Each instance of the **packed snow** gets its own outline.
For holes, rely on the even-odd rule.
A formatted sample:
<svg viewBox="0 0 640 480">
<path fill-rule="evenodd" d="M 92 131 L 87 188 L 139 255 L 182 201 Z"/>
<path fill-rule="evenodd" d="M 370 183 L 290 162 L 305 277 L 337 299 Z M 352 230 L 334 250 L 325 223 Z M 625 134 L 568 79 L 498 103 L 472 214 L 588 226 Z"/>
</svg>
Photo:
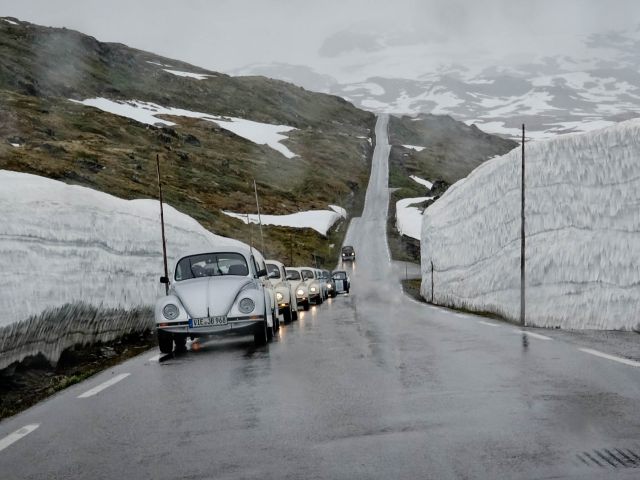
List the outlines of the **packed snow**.
<svg viewBox="0 0 640 480">
<path fill-rule="evenodd" d="M 151 317 L 147 310 L 153 305 L 162 288 L 158 281 L 163 269 L 158 200 L 125 200 L 84 187 L 68 185 L 58 181 L 28 174 L 0 170 L 0 267 L 3 273 L 0 284 L 0 370 L 15 361 L 40 352 L 55 362 L 61 350 L 78 341 L 109 339 L 127 332 L 121 330 L 139 331 L 150 326 Z M 170 262 L 185 249 L 240 243 L 234 240 L 218 236 L 206 230 L 195 220 L 165 204 L 167 248 Z"/>
<path fill-rule="evenodd" d="M 340 207 L 336 206 L 330 206 L 333 210 L 312 210 L 283 215 L 271 215 L 261 214 L 260 219 L 263 225 L 270 225 L 297 228 L 310 228 L 315 230 L 325 237 L 328 230 L 342 217 L 346 218 L 346 211 Z M 260 222 L 257 214 L 246 214 L 223 211 L 224 214 L 242 221 L 246 224 L 249 222 L 257 224 Z"/>
<path fill-rule="evenodd" d="M 401 145 L 405 148 L 414 150 L 419 152 L 425 149 L 427 147 L 422 146 L 408 145 Z"/>
<path fill-rule="evenodd" d="M 421 237 L 422 215 L 422 211 L 414 205 L 424 202 L 433 198 L 434 197 L 418 197 L 416 198 L 409 198 L 400 200 L 396 202 L 396 227 L 400 234 L 419 240 Z"/>
<path fill-rule="evenodd" d="M 559 136 L 551 140 L 532 142 L 526 146 L 526 320 L 528 325 L 574 329 L 640 329 L 640 320 L 637 307 L 640 302 L 640 223 L 640 161 L 640 120 L 632 120 L 594 132 Z M 516 322 L 520 317 L 520 148 L 505 155 L 485 162 L 462 181 L 454 185 L 425 212 L 422 230 L 422 296 L 431 301 L 431 261 L 434 269 L 434 303 L 477 311 L 494 312 Z"/>
<path fill-rule="evenodd" d="M 163 70 L 176 76 L 191 78 L 197 79 L 200 80 L 204 80 L 210 77 L 214 76 L 215 75 L 205 74 L 195 73 L 191 72 L 187 72 L 163 68 Z"/>
<path fill-rule="evenodd" d="M 147 61 L 147 63 L 163 67 L 166 67 L 171 68 L 172 66 L 167 64 L 163 64 L 159 62 L 149 61 Z"/>
<path fill-rule="evenodd" d="M 410 178 L 416 182 L 424 186 L 429 190 L 431 190 L 433 186 L 433 183 L 427 180 L 426 180 L 414 175 L 411 175 Z"/>
<path fill-rule="evenodd" d="M 168 126 L 172 126 L 176 123 L 159 118 L 160 115 L 180 116 L 192 118 L 197 118 L 212 122 L 227 130 L 232 132 L 239 136 L 259 145 L 266 145 L 279 152 L 287 158 L 292 158 L 298 156 L 280 142 L 289 138 L 282 134 L 296 129 L 290 126 L 269 124 L 233 117 L 223 117 L 205 113 L 170 107 L 165 107 L 152 103 L 133 100 L 129 101 L 116 101 L 104 98 L 92 98 L 80 101 L 76 100 L 71 101 L 96 108 L 117 115 L 125 117 L 150 125 L 162 124 Z"/>
</svg>

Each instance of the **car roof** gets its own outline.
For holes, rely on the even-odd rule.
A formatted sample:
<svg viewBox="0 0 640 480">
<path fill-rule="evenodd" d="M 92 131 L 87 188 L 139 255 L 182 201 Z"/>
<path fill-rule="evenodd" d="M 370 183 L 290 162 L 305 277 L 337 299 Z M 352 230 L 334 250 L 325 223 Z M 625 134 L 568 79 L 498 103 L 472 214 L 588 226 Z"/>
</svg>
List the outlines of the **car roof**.
<svg viewBox="0 0 640 480">
<path fill-rule="evenodd" d="M 284 268 L 286 268 L 283 263 L 277 260 L 269 259 L 268 259 L 264 262 L 274 264 L 280 266 Z"/>
<path fill-rule="evenodd" d="M 243 255 L 248 258 L 252 255 L 254 255 L 261 259 L 262 254 L 256 249 L 243 244 L 240 245 L 236 244 L 223 244 L 221 245 L 204 245 L 200 247 L 190 249 L 182 252 L 183 253 L 176 258 L 179 260 L 186 257 L 197 255 L 212 253 L 238 253 Z"/>
</svg>

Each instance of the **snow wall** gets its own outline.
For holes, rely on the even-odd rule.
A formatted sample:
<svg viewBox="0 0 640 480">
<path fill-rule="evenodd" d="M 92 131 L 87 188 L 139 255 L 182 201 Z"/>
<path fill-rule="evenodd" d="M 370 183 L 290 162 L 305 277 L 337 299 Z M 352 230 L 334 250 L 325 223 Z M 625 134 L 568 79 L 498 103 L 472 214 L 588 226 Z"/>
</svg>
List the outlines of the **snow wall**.
<svg viewBox="0 0 640 480">
<path fill-rule="evenodd" d="M 526 144 L 526 319 L 528 325 L 574 329 L 639 330 L 640 323 L 640 120 L 631 120 L 608 128 L 580 135 L 569 135 Z M 486 162 L 453 186 L 424 212 L 421 241 L 422 263 L 422 295 L 428 302 L 475 311 L 491 312 L 518 322 L 520 313 L 520 207 L 521 149 L 517 148 L 506 155 Z M 433 262 L 433 300 L 431 262 Z"/>
<path fill-rule="evenodd" d="M 0 170 L 0 322 L 0 369 L 31 355 L 42 354 L 54 364 L 61 352 L 72 345 L 112 340 L 125 334 L 144 331 L 153 327 L 152 307 L 157 297 L 165 292 L 158 280 L 163 271 L 159 203 L 153 200 L 125 200 L 97 191 L 33 175 Z M 215 235 L 203 228 L 196 220 L 165 204 L 166 233 L 170 267 L 182 251 L 201 247 L 240 243 L 234 240 Z"/>
</svg>

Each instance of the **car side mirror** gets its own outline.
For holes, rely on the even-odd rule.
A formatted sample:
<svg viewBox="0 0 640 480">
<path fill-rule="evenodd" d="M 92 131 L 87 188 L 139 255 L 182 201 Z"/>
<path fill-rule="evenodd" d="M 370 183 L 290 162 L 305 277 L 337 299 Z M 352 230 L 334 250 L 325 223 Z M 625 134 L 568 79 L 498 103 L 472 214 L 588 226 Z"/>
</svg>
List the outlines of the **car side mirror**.
<svg viewBox="0 0 640 480">
<path fill-rule="evenodd" d="M 169 280 L 168 277 L 164 276 L 161 276 L 160 279 L 160 283 L 165 284 L 169 284 Z"/>
<path fill-rule="evenodd" d="M 257 277 L 259 278 L 267 276 L 267 271 L 266 269 L 262 269 L 257 272 Z"/>
<path fill-rule="evenodd" d="M 271 272 L 268 274 L 268 278 L 277 278 L 277 272 Z"/>
</svg>

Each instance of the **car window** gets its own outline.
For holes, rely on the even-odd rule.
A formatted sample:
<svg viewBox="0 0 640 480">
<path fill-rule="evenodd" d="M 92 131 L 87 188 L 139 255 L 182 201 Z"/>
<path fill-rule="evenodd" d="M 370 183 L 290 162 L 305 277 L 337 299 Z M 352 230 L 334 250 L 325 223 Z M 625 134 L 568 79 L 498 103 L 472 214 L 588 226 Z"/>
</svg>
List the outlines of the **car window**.
<svg viewBox="0 0 640 480">
<path fill-rule="evenodd" d="M 270 278 L 275 278 L 279 279 L 282 278 L 280 270 L 277 265 L 267 263 L 266 266 L 267 272 Z"/>
<path fill-rule="evenodd" d="M 287 269 L 286 271 L 287 275 L 292 279 L 290 280 L 301 280 L 301 277 L 299 272 L 295 270 L 291 270 Z"/>
<path fill-rule="evenodd" d="M 342 272 L 337 272 L 333 274 L 333 278 L 336 279 L 341 280 L 345 280 L 346 278 L 346 273 Z"/>
<path fill-rule="evenodd" d="M 354 252 L 354 250 L 352 246 L 346 246 L 342 248 L 342 253 L 347 253 L 349 254 Z"/>
<path fill-rule="evenodd" d="M 245 257 L 237 253 L 230 252 L 228 253 L 211 253 L 195 255 L 182 258 L 178 263 L 176 267 L 175 280 L 180 281 L 193 278 L 213 276 L 233 275 L 242 276 L 248 276 L 249 270 Z"/>
<path fill-rule="evenodd" d="M 315 278 L 312 270 L 304 269 L 302 271 L 301 269 L 302 277 L 305 281 L 306 280 Z"/>
</svg>

